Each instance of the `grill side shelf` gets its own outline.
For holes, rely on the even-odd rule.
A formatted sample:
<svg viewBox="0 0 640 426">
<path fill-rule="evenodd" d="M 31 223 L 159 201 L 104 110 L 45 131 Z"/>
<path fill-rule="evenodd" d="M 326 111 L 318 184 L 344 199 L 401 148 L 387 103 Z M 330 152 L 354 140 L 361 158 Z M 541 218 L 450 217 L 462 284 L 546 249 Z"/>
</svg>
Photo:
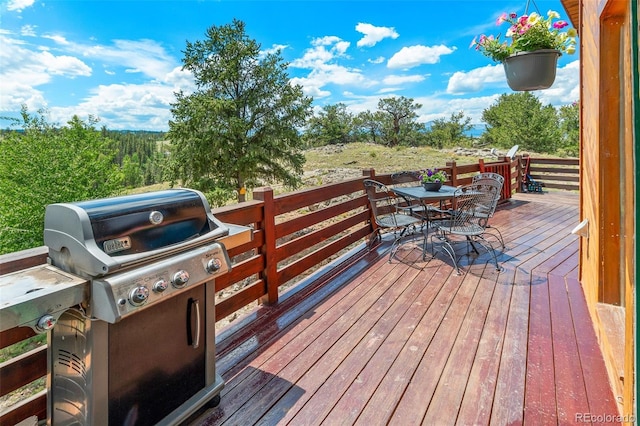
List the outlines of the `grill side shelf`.
<svg viewBox="0 0 640 426">
<path fill-rule="evenodd" d="M 72 307 L 83 303 L 88 299 L 89 281 L 63 271 L 51 265 L 45 264 L 0 276 L 0 332 L 19 326 L 29 326 L 37 332 L 43 332 L 52 327 L 63 312 Z"/>
</svg>

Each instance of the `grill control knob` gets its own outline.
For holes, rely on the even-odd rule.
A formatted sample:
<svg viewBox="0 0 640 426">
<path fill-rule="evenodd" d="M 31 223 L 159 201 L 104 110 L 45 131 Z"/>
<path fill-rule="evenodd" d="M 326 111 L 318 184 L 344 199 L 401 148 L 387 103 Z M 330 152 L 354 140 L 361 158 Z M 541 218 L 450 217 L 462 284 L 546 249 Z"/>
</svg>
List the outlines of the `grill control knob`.
<svg viewBox="0 0 640 426">
<path fill-rule="evenodd" d="M 189 279 L 189 274 L 188 272 L 184 270 L 180 270 L 173 275 L 172 280 L 172 285 L 177 288 L 180 288 L 185 287 Z"/>
<path fill-rule="evenodd" d="M 158 293 L 162 293 L 163 292 L 167 289 L 169 284 L 168 283 L 165 279 L 160 279 L 154 283 L 152 288 L 154 292 Z"/>
<path fill-rule="evenodd" d="M 221 268 L 222 264 L 222 263 L 219 258 L 214 258 L 210 260 L 209 260 L 206 265 L 206 271 L 211 274 L 216 272 Z"/>
<path fill-rule="evenodd" d="M 129 298 L 129 302 L 134 306 L 140 306 L 144 304 L 147 300 L 149 296 L 149 291 L 147 287 L 143 286 L 139 286 L 130 291 Z"/>
</svg>

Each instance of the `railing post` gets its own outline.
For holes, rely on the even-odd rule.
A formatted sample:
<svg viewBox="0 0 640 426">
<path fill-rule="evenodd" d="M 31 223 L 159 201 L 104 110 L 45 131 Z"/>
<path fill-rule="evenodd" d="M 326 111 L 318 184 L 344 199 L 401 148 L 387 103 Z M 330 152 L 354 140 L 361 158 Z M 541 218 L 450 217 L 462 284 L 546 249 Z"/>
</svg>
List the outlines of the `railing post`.
<svg viewBox="0 0 640 426">
<path fill-rule="evenodd" d="M 372 168 L 368 168 L 370 169 L 363 169 L 362 172 L 363 177 L 370 178 L 372 179 L 375 178 L 375 170 Z"/>
<path fill-rule="evenodd" d="M 480 173 L 484 173 L 485 171 L 485 164 L 484 159 L 480 158 L 478 159 L 479 165 L 479 171 Z"/>
<path fill-rule="evenodd" d="M 503 195 L 505 199 L 510 199 L 512 195 L 512 161 L 510 157 L 504 156 L 501 161 L 507 166 L 503 166 L 505 182 L 507 182 L 503 189 Z"/>
<path fill-rule="evenodd" d="M 377 228 L 377 224 L 376 224 L 372 209 L 371 209 L 369 204 L 367 201 L 367 205 L 369 209 L 369 220 L 370 228 L 371 232 L 375 232 Z M 369 169 L 363 169 L 362 171 L 363 177 L 371 179 L 375 179 L 375 169 L 371 168 L 367 168 Z M 365 195 L 367 195 L 366 192 Z"/>
<path fill-rule="evenodd" d="M 451 168 L 451 186 L 457 187 L 458 183 L 457 168 L 456 161 L 454 160 L 446 163 L 447 167 Z"/>
<path fill-rule="evenodd" d="M 261 273 L 262 278 L 266 284 L 266 295 L 262 297 L 262 302 L 268 304 L 275 304 L 278 300 L 278 287 L 276 249 L 275 214 L 274 196 L 272 188 L 268 187 L 257 188 L 253 192 L 253 199 L 263 201 L 263 216 L 262 221 L 259 226 L 264 235 L 263 245 L 261 249 L 262 254 L 265 260 L 265 266 Z"/>
<path fill-rule="evenodd" d="M 522 182 L 524 181 L 523 166 L 523 157 L 522 155 L 518 155 L 516 156 L 517 162 L 517 179 L 516 192 L 520 193 L 521 191 L 522 193 Z"/>
</svg>

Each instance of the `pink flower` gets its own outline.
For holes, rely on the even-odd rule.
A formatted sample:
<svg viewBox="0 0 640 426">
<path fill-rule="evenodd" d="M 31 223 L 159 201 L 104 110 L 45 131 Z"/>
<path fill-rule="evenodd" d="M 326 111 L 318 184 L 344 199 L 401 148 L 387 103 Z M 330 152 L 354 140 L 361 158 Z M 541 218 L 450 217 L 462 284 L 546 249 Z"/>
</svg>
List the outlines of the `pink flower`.
<svg viewBox="0 0 640 426">
<path fill-rule="evenodd" d="M 497 19 L 496 24 L 496 25 L 500 26 L 503 22 L 507 21 L 507 15 L 508 14 L 504 13 Z"/>
<path fill-rule="evenodd" d="M 529 30 L 530 26 L 531 25 L 523 25 L 518 31 L 519 34 L 522 35 L 526 33 Z"/>
<path fill-rule="evenodd" d="M 527 24 L 528 20 L 528 15 L 524 15 L 520 17 L 519 22 L 518 20 L 519 25 L 523 25 Z"/>
<path fill-rule="evenodd" d="M 556 21 L 553 25 L 554 28 L 557 29 L 561 29 L 569 25 L 568 24 L 566 21 L 559 20 L 561 21 Z"/>
<path fill-rule="evenodd" d="M 509 16 L 511 19 L 515 19 L 517 16 L 517 14 L 513 12 L 512 13 L 511 12 Z"/>
</svg>

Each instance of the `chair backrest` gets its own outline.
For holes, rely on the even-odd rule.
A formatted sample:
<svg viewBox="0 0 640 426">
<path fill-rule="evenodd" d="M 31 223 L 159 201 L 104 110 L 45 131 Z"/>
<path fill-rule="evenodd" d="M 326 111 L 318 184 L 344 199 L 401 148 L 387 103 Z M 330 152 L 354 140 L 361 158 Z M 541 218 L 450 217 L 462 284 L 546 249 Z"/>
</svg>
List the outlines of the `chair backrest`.
<svg viewBox="0 0 640 426">
<path fill-rule="evenodd" d="M 452 220 L 453 227 L 462 230 L 467 230 L 471 233 L 477 232 L 478 233 L 487 226 L 487 220 L 495 198 L 499 196 L 498 187 L 472 183 L 472 184 L 462 186 L 456 189 L 454 196 L 455 209 Z"/>
<path fill-rule="evenodd" d="M 472 180 L 472 184 L 477 185 L 481 185 L 482 187 L 491 188 L 496 187 L 495 198 L 492 204 L 489 212 L 487 217 L 491 217 L 494 215 L 497 205 L 502 193 L 502 189 L 504 182 L 504 177 L 500 174 L 489 172 L 485 172 L 474 176 Z"/>
<path fill-rule="evenodd" d="M 415 171 L 402 171 L 400 172 L 396 172 L 391 175 L 391 180 L 392 184 L 396 185 L 407 184 L 418 184 L 420 179 L 420 173 Z"/>
<path fill-rule="evenodd" d="M 391 174 L 391 182 L 394 187 L 411 186 L 419 185 L 421 177 L 420 173 L 415 171 L 402 171 Z M 403 202 L 402 206 L 406 208 L 419 208 L 421 205 L 419 200 L 415 199 L 411 199 L 404 197 L 400 196 Z"/>
<path fill-rule="evenodd" d="M 493 179 L 497 181 L 502 185 L 504 184 L 504 177 L 501 175 L 497 173 L 491 172 L 483 172 L 473 176 L 472 183 L 476 183 L 476 181 L 480 180 L 489 179 Z"/>
<path fill-rule="evenodd" d="M 370 179 L 365 179 L 363 182 L 373 216 L 377 225 L 381 227 L 387 228 L 391 226 L 397 226 L 397 220 L 395 216 L 397 209 L 396 199 L 390 192 L 387 186 L 380 182 Z"/>
</svg>

